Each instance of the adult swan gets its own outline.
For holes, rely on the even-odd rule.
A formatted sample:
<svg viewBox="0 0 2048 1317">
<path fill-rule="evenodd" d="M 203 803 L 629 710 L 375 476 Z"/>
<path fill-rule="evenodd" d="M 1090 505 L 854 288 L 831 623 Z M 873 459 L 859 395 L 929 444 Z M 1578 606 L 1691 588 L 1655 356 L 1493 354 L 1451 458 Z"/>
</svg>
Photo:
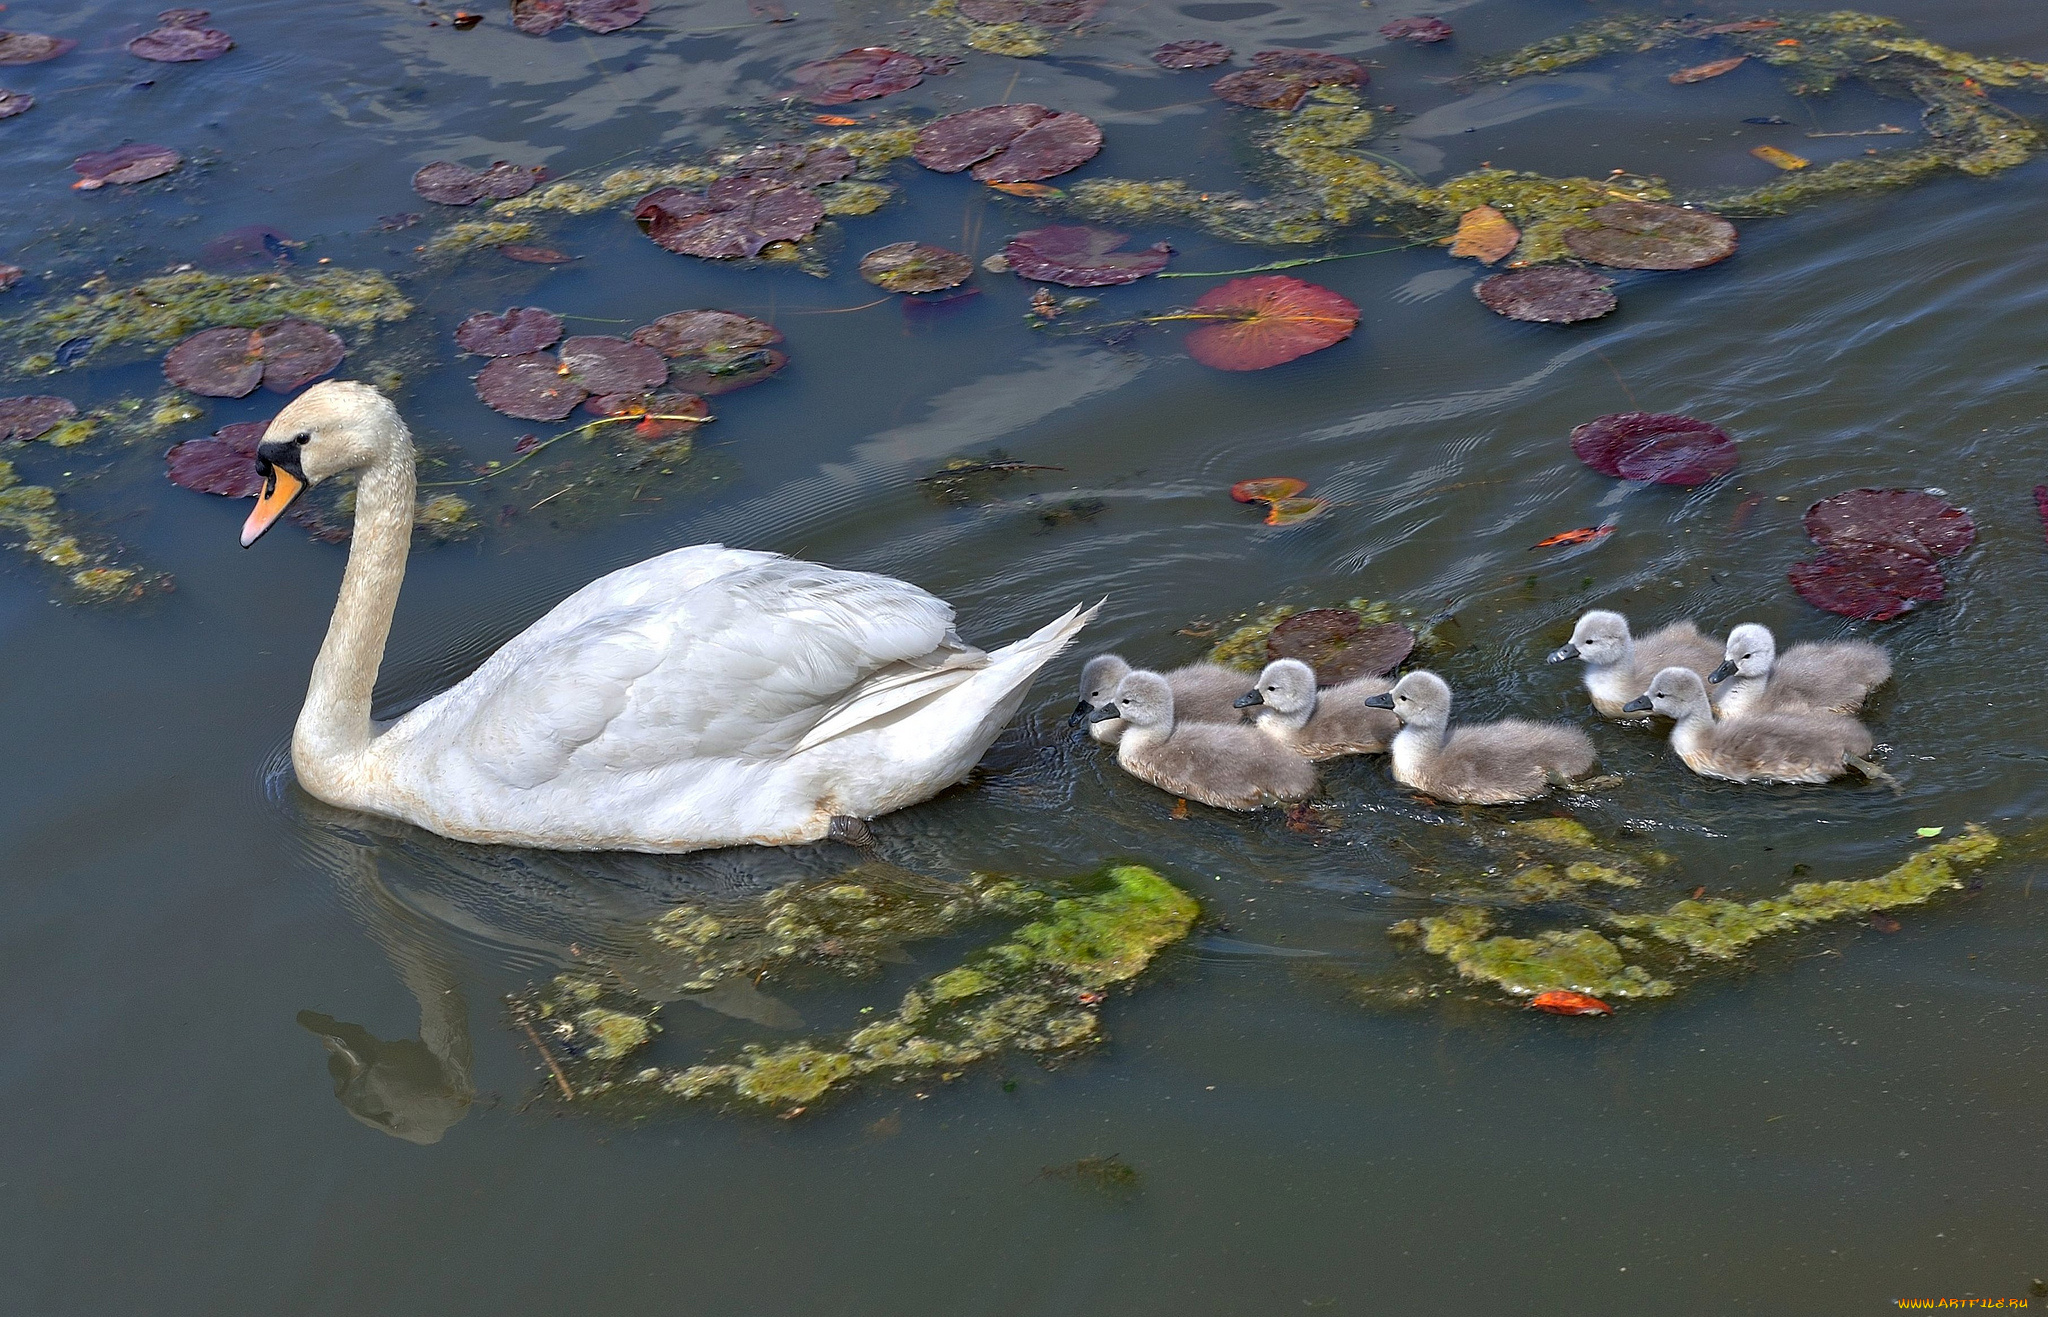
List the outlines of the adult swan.
<svg viewBox="0 0 2048 1317">
<path fill-rule="evenodd" d="M 263 534 L 306 487 L 343 472 L 358 472 L 354 538 L 338 599 L 291 741 L 297 778 L 312 795 L 339 806 L 387 815 L 457 839 L 558 849 L 675 852 L 737 844 L 785 844 L 865 835 L 859 821 L 927 799 L 966 776 L 1019 705 L 1035 675 L 1095 614 L 1077 607 L 1023 640 L 986 654 L 960 640 L 947 603 L 903 581 L 715 545 L 682 548 L 614 572 L 586 585 L 500 649 L 465 680 L 388 724 L 373 723 L 370 702 L 401 586 L 414 521 L 414 456 L 408 429 L 387 397 L 357 382 L 317 383 L 278 414 L 257 451 L 265 488 L 241 535 L 245 548 Z"/>
</svg>

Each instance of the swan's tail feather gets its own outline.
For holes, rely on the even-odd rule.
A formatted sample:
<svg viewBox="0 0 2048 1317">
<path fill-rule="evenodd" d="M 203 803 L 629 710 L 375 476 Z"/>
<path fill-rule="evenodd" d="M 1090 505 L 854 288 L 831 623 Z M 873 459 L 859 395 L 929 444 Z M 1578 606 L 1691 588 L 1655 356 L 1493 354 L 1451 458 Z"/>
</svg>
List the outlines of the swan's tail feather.
<svg viewBox="0 0 2048 1317">
<path fill-rule="evenodd" d="M 991 667 L 1000 667 L 1008 660 L 1029 655 L 1039 655 L 1030 670 L 1034 672 L 1071 643 L 1083 628 L 1094 619 L 1107 601 L 1106 597 L 1095 605 L 1084 608 L 1078 604 L 1031 635 L 991 652 Z"/>
</svg>

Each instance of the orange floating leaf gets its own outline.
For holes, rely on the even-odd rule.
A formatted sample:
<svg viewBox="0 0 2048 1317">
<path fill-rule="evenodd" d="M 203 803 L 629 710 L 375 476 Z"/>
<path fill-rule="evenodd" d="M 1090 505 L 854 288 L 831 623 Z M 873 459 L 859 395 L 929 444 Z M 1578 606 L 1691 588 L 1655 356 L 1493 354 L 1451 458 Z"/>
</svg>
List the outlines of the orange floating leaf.
<svg viewBox="0 0 2048 1317">
<path fill-rule="evenodd" d="M 1250 478 L 1233 484 L 1230 491 L 1232 499 L 1241 503 L 1268 502 L 1301 494 L 1308 488 L 1307 482 L 1287 477 Z"/>
<path fill-rule="evenodd" d="M 1615 1012 L 1609 1005 L 1597 998 L 1580 992 L 1564 990 L 1550 990 L 1537 995 L 1528 1004 L 1533 1008 L 1556 1014 L 1567 1015 L 1611 1015 Z"/>
<path fill-rule="evenodd" d="M 1265 524 L 1275 526 L 1295 525 L 1313 518 L 1324 512 L 1330 506 L 1327 499 L 1313 497 L 1289 497 L 1272 500 L 1269 504 Z"/>
<path fill-rule="evenodd" d="M 855 126 L 861 121 L 855 118 L 841 115 L 824 114 L 812 115 L 812 122 L 820 125 L 842 127 Z"/>
<path fill-rule="evenodd" d="M 1782 170 L 1791 171 L 1806 168 L 1811 164 L 1810 160 L 1774 146 L 1765 145 L 1752 148 L 1750 154 Z"/>
<path fill-rule="evenodd" d="M 1703 81 L 1726 74 L 1746 62 L 1747 56 L 1736 56 L 1682 69 L 1669 75 L 1669 82 L 1675 85 L 1689 84 Z"/>
<path fill-rule="evenodd" d="M 1781 47 L 1797 46 L 1802 43 L 1796 38 L 1787 38 L 1776 41 L 1774 44 Z"/>
<path fill-rule="evenodd" d="M 1327 347 L 1349 336 L 1357 326 L 1360 310 L 1350 300 L 1326 288 L 1284 275 L 1261 275 L 1231 281 L 1209 291 L 1194 303 L 1194 311 L 1219 321 L 1194 330 L 1184 341 L 1190 356 L 1202 364 L 1221 370 L 1244 371 L 1273 367 Z"/>
<path fill-rule="evenodd" d="M 1532 550 L 1549 547 L 1577 545 L 1595 542 L 1609 536 L 1616 528 L 1611 524 L 1598 526 L 1579 528 L 1552 535 L 1541 540 L 1531 546 Z"/>
<path fill-rule="evenodd" d="M 1472 257 L 1489 266 L 1511 253 L 1520 242 L 1521 233 L 1499 210 L 1483 204 L 1466 212 L 1461 217 L 1450 251 L 1452 257 Z"/>
<path fill-rule="evenodd" d="M 993 182 L 986 185 L 995 190 L 1014 196 L 1036 199 L 1061 199 L 1066 195 L 1061 189 L 1045 184 L 1033 182 Z"/>
</svg>

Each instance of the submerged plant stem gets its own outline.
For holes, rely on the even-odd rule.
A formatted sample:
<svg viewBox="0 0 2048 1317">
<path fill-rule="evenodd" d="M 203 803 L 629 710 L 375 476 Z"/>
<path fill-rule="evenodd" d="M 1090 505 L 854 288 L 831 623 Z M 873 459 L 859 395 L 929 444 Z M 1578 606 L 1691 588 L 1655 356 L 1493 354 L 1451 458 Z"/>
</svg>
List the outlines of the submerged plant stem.
<svg viewBox="0 0 2048 1317">
<path fill-rule="evenodd" d="M 1271 272 L 1328 262 L 1389 253 L 1435 244 L 1425 241 L 1413 241 L 1392 247 L 1362 252 L 1283 260 L 1259 266 L 1224 271 L 1188 272 L 1160 272 L 1155 278 L 1192 278 L 1237 276 Z"/>
</svg>

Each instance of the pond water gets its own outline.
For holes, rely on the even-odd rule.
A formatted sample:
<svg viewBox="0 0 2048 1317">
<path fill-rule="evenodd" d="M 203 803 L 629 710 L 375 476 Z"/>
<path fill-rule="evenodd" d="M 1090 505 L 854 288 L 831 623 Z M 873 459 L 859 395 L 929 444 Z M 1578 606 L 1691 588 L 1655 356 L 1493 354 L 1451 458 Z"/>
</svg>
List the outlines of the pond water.
<svg viewBox="0 0 2048 1317">
<path fill-rule="evenodd" d="M 903 576 L 953 602 L 970 640 L 1003 642 L 1081 599 L 1110 601 L 970 784 L 875 826 L 890 862 L 949 880 L 983 869 L 1049 880 L 1135 859 L 1193 892 L 1207 921 L 1102 1011 L 1107 1043 L 1048 1067 L 1008 1057 L 958 1075 L 853 1089 L 790 1122 L 681 1104 L 632 1123 L 560 1104 L 501 1000 L 609 947 L 682 899 L 729 899 L 850 862 L 839 848 L 669 859 L 500 853 L 332 815 L 293 787 L 283 751 L 346 553 L 289 527 L 239 550 L 240 505 L 168 485 L 162 447 L 275 408 L 259 394 L 153 439 L 7 454 L 75 517 L 178 586 L 137 603 L 81 607 L 23 554 L 0 565 L 7 978 L 18 1007 L 1 1065 L 0 1229 L 21 1313 L 1130 1312 L 1869 1312 L 1900 1298 L 2042 1294 L 2048 873 L 2021 853 L 1929 904 L 1794 935 L 1605 1020 L 1554 1019 L 1452 977 L 1386 928 L 1441 908 L 1442 873 L 1487 814 L 1422 805 L 1367 759 L 1327 767 L 1323 832 L 1173 805 L 1065 729 L 1081 655 L 1108 647 L 1161 667 L 1201 656 L 1200 620 L 1370 596 L 1440 620 L 1430 658 L 1474 718 L 1521 714 L 1586 724 L 1620 787 L 1508 816 L 1569 815 L 1669 852 L 1659 895 L 1770 896 L 1797 878 L 1867 877 L 1970 821 L 2016 836 L 2048 805 L 2048 713 L 2034 644 L 2048 564 L 2028 490 L 2047 478 L 2048 162 L 1843 199 L 1743 224 L 1739 255 L 1696 274 L 1623 277 L 1618 315 L 1574 328 L 1506 322 L 1471 297 L 1476 265 L 1365 227 L 1310 249 L 1255 249 L 1168 224 L 1125 226 L 1187 271 L 1233 270 L 1304 254 L 1395 249 L 1298 270 L 1363 308 L 1347 342 L 1264 373 L 1209 371 L 1158 330 L 1116 347 L 1027 329 L 1029 283 L 980 273 L 968 303 L 914 316 L 857 277 L 860 252 L 910 238 L 986 256 L 1043 217 L 1027 202 L 899 163 L 896 198 L 828 243 L 829 275 L 698 261 L 654 248 L 615 207 L 550 228 L 572 265 L 421 261 L 413 250 L 453 216 L 408 190 L 424 162 L 513 160 L 567 174 L 658 152 L 761 140 L 809 116 L 772 107 L 795 63 L 896 38 L 913 7 L 849 2 L 768 24 L 773 6 L 664 0 L 627 33 L 519 36 L 496 5 L 468 32 L 402 0 L 224 6 L 237 49 L 213 63 L 145 65 L 122 52 L 150 4 L 12 5 L 8 25 L 79 38 L 78 52 L 0 76 L 40 103 L 5 125 L 14 188 L 0 208 L 0 257 L 29 269 L 9 317 L 102 273 L 122 284 L 195 259 L 211 238 L 253 224 L 291 236 L 293 269 L 385 269 L 419 308 L 389 339 L 403 409 L 430 450 L 484 463 L 537 427 L 485 411 L 447 334 L 469 312 L 539 304 L 613 334 L 680 307 L 722 307 L 775 321 L 792 360 L 776 379 L 720 398 L 684 470 L 616 502 L 545 508 L 546 486 L 472 492 L 480 534 L 415 551 L 379 696 L 394 711 L 444 686 L 586 579 L 673 546 L 716 540 Z M 1457 71 L 1609 9 L 1572 0 L 1443 4 L 1454 42 L 1422 48 L 1375 35 L 1406 0 L 1181 5 L 1113 0 L 1089 29 L 1030 61 L 985 54 L 849 116 L 1031 100 L 1097 119 L 1108 144 L 1080 173 L 1244 186 L 1251 116 L 1144 58 L 1163 39 L 1328 49 L 1375 60 L 1369 100 L 1411 115 L 1372 147 L 1432 179 L 1483 163 L 1561 174 L 1654 173 L 1690 190 L 1757 185 L 1759 143 L 1830 161 L 1903 139 L 1805 137 L 1917 121 L 1917 107 L 1853 89 L 1802 99 L 1763 66 L 1673 89 L 1670 53 L 1605 59 L 1549 79 L 1467 87 Z M 1899 671 L 1869 713 L 1897 787 L 1737 788 L 1686 774 L 1649 730 L 1598 724 L 1570 672 L 1540 662 L 1583 608 L 1886 642 Z M 1940 487 L 1980 528 L 1941 601 L 1879 626 L 1815 611 L 1786 585 L 1808 502 L 1856 485 Z M 663 1014 L 665 1065 L 846 1024 L 961 950 L 951 941 L 856 984 L 791 984 Z M 1707 416 L 1740 439 L 1741 469 L 1699 490 L 1622 486 L 1573 461 L 1564 438 L 1582 420 L 1632 408 Z M 1886 7 L 1933 42 L 1982 54 L 2048 60 L 2048 11 L 2007 0 L 1911 0 Z M 132 138 L 174 146 L 189 164 L 164 185 L 67 191 L 71 158 Z M 160 391 L 155 354 L 134 352 L 6 392 L 60 392 L 87 406 Z M 1224 492 L 1235 479 L 1286 474 L 1339 505 L 1306 526 L 1270 530 Z M 931 499 L 917 477 L 993 450 L 1043 466 L 962 507 Z M 1218 282 L 1188 279 L 1105 291 L 1116 313 L 1165 310 Z M 1586 549 L 1529 550 L 1553 532 L 1612 522 L 1616 532 Z M 1442 989 L 1395 1005 L 1359 986 L 1403 974 Z M 1044 1172 L 1114 1155 L 1135 1183 Z M 337 1098 L 330 1046 L 370 1068 Z"/>
</svg>

